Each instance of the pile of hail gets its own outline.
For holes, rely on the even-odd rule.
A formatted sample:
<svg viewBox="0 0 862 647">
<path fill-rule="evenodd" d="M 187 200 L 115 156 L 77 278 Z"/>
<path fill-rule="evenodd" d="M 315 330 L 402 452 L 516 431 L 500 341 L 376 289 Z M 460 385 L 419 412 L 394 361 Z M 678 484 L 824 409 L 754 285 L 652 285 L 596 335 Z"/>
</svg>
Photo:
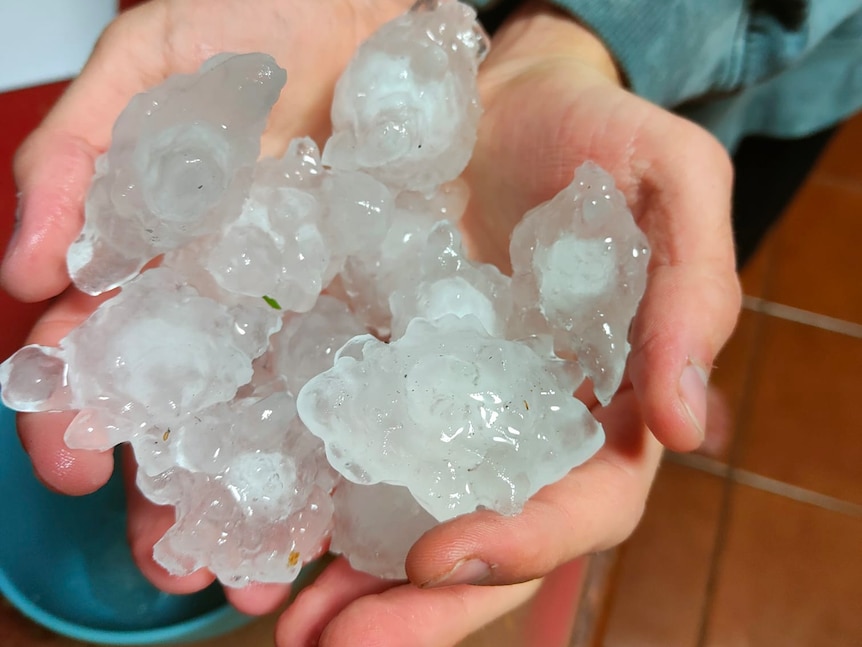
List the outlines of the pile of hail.
<svg viewBox="0 0 862 647">
<path fill-rule="evenodd" d="M 3 402 L 18 411 L 78 410 L 64 437 L 69 447 L 99 450 L 130 442 L 138 462 L 137 485 L 150 500 L 176 507 L 176 522 L 155 546 L 155 559 L 175 575 L 207 567 L 226 585 L 292 581 L 304 564 L 328 548 L 347 557 L 354 567 L 385 577 L 404 577 L 404 559 L 411 544 L 433 525 L 479 508 L 516 515 L 530 496 L 590 458 L 604 442 L 603 429 L 573 392 L 588 377 L 599 401 L 606 404 L 620 385 L 629 347 L 625 338 L 646 284 L 647 243 L 609 174 L 586 162 L 560 194 L 526 214 L 511 236 L 511 277 L 466 255 L 457 225 L 468 198 L 460 176 L 471 156 L 481 112 L 475 76 L 489 45 L 472 9 L 455 1 L 425 2 L 379 29 L 359 48 L 335 87 L 331 135 L 321 151 L 311 138 L 294 139 L 281 159 L 259 159 L 261 135 L 286 75 L 266 54 L 218 55 L 192 75 L 178 75 L 132 100 L 115 124 L 111 148 L 100 158 L 86 203 L 84 229 L 67 253 L 68 270 L 77 289 L 95 295 L 121 287 L 55 347 L 25 346 L 0 366 Z"/>
</svg>

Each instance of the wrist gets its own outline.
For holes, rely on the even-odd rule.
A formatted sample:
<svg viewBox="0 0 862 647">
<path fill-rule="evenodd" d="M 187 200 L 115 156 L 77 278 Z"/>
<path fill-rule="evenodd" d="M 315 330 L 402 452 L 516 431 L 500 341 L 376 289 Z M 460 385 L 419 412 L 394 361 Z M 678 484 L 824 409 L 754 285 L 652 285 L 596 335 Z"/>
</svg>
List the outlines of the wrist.
<svg viewBox="0 0 862 647">
<path fill-rule="evenodd" d="M 521 61 L 525 64 L 548 59 L 565 58 L 583 63 L 617 85 L 624 85 L 623 76 L 612 53 L 599 37 L 570 14 L 542 0 L 531 0 L 515 13 L 500 29 L 495 35 L 490 57 L 516 61 Z"/>
</svg>

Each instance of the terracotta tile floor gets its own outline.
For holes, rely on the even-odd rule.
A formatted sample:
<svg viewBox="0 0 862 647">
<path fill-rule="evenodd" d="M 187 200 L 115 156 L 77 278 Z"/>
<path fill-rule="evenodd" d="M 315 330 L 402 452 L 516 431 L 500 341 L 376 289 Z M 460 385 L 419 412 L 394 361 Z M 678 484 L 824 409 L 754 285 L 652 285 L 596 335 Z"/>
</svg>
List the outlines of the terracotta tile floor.
<svg viewBox="0 0 862 647">
<path fill-rule="evenodd" d="M 567 615 L 578 597 L 579 568 L 541 593 L 541 605 L 527 604 L 466 641 L 461 647 L 514 647 L 615 646 L 709 647 L 728 646 L 834 647 L 862 645 L 862 446 L 858 434 L 862 417 L 856 410 L 862 391 L 862 291 L 857 250 L 862 240 L 862 115 L 846 125 L 742 278 L 747 301 L 738 329 L 717 361 L 712 383 L 722 404 L 710 421 L 725 440 L 695 455 L 668 455 L 658 477 L 643 521 L 633 537 L 613 554 L 594 559 L 582 597 L 575 640 L 523 628 L 549 626 L 546 614 Z M 25 132 L 35 124 L 63 87 L 55 83 L 0 102 L 5 120 L 21 125 L 0 137 L 0 158 L 6 163 Z M 0 644 L 79 646 L 31 625 L 5 603 L 0 603 Z M 41 306 L 20 307 L 0 294 L 0 310 L 8 313 L 0 340 L 4 357 L 18 346 Z M 270 645 L 274 617 L 266 617 L 231 635 L 205 644 L 210 647 Z M 14 208 L 14 188 L 7 173 L 0 174 L 0 212 L 10 215 Z M 4 244 L 11 230 L 11 219 L 3 218 L 0 242 Z"/>
</svg>

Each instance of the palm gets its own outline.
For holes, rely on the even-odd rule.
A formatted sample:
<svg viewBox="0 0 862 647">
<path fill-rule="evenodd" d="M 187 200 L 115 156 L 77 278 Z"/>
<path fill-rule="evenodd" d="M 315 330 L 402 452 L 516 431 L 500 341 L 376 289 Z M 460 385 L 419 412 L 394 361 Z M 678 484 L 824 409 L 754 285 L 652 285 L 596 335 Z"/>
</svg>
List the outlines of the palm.
<svg viewBox="0 0 862 647">
<path fill-rule="evenodd" d="M 471 213 L 467 223 L 474 244 L 496 262 L 507 248 L 509 235 L 525 211 L 554 195 L 571 181 L 574 169 L 585 160 L 593 160 L 613 175 L 641 227 L 649 234 L 654 250 L 654 263 L 666 263 L 672 259 L 674 250 L 665 245 L 669 231 L 658 231 L 675 225 L 666 210 L 673 207 L 673 194 L 684 179 L 663 173 L 662 159 L 671 138 L 679 155 L 697 159 L 700 166 L 714 164 L 720 172 L 725 155 L 711 139 L 695 127 L 621 89 L 591 67 L 575 59 L 538 63 L 532 66 L 514 66 L 507 60 L 505 69 L 490 68 L 484 79 L 485 113 L 480 131 L 481 137 L 467 174 L 474 189 Z"/>
<path fill-rule="evenodd" d="M 207 0 L 155 0 L 127 12 L 108 29 L 101 39 L 87 68 L 47 123 L 51 127 L 53 117 L 63 114 L 63 103 L 67 102 L 88 108 L 75 124 L 76 132 L 99 150 L 110 142 L 110 126 L 133 94 L 156 85 L 171 74 L 193 72 L 208 58 L 216 53 L 261 51 L 272 55 L 288 72 L 288 87 L 273 111 L 269 129 L 264 142 L 265 153 L 279 153 L 291 136 L 319 134 L 327 121 L 327 100 L 334 82 L 358 44 L 378 26 L 409 6 L 409 0 L 385 0 L 373 3 L 357 3 L 344 0 L 245 2 L 241 0 L 220 0 L 216 6 Z M 87 102 L 78 100 L 78 95 L 89 94 Z"/>
<path fill-rule="evenodd" d="M 80 77 L 70 87 L 37 131 L 23 145 L 15 161 L 16 181 L 34 217 L 23 216 L 19 239 L 24 241 L 5 262 L 0 278 L 8 293 L 28 302 L 58 295 L 69 283 L 64 261 L 66 249 L 82 227 L 81 205 L 93 171 L 94 159 L 110 145 L 112 124 L 133 95 L 154 86 L 171 74 L 194 72 L 206 58 L 220 52 L 269 52 L 288 72 L 289 84 L 275 108 L 263 141 L 263 154 L 279 154 L 293 136 L 311 135 L 320 138 L 327 131 L 329 98 L 335 80 L 358 44 L 381 24 L 409 7 L 411 0 L 380 0 L 372 3 L 343 0 L 246 2 L 242 0 L 153 0 L 125 13 L 106 30 Z"/>
</svg>

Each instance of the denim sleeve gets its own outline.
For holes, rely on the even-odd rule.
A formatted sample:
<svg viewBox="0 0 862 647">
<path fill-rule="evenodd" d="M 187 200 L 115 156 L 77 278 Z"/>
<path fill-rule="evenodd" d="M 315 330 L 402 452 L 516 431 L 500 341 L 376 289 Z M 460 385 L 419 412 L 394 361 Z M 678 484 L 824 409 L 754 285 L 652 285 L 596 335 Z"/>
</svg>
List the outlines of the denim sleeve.
<svg viewBox="0 0 862 647">
<path fill-rule="evenodd" d="M 772 2 L 747 0 L 552 0 L 570 12 L 602 39 L 616 58 L 634 92 L 658 104 L 671 107 L 699 97 L 727 94 L 762 82 L 792 66 L 813 50 L 834 30 L 862 7 L 862 0 L 797 0 L 801 21 L 793 25 L 785 24 L 779 11 L 782 0 Z"/>
</svg>

